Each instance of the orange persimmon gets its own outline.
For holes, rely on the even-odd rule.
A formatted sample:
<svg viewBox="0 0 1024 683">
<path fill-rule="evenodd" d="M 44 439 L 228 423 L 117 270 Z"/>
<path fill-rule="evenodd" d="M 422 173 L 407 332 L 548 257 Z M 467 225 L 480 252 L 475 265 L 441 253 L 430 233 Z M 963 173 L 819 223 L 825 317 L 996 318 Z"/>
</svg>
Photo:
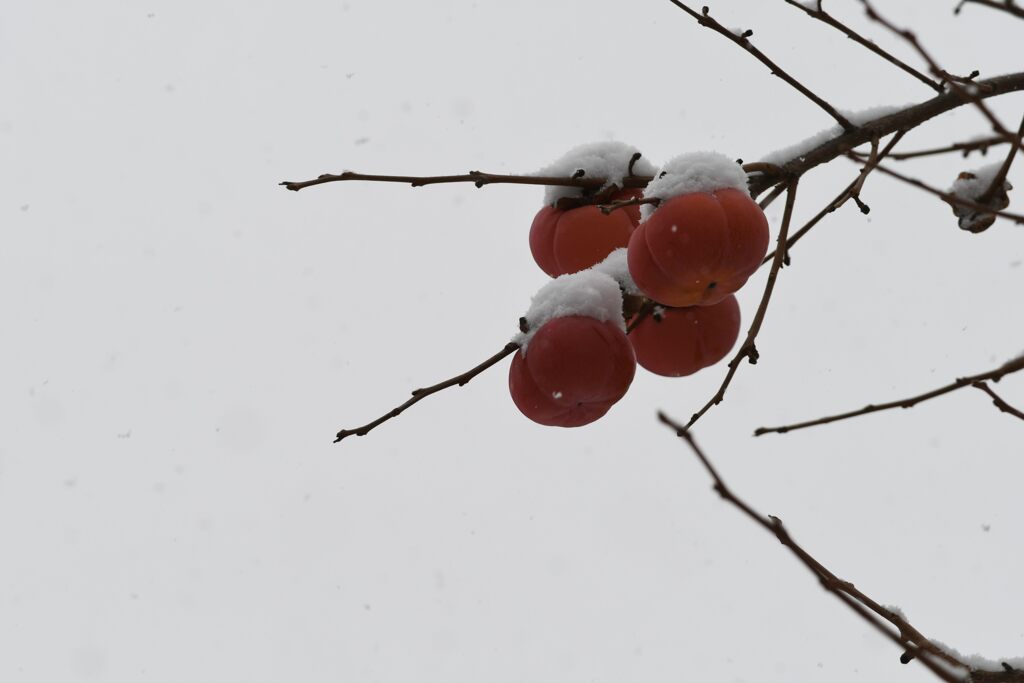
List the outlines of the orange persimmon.
<svg viewBox="0 0 1024 683">
<path fill-rule="evenodd" d="M 530 249 L 537 264 L 549 275 L 553 277 L 586 269 L 600 262 L 616 249 L 626 247 L 633 232 L 640 220 L 639 207 L 634 205 L 615 210 L 606 215 L 593 204 L 565 210 L 546 205 L 536 214 L 531 227 L 529 239 Z M 641 190 L 628 190 L 614 194 L 608 201 L 639 198 Z"/>
<path fill-rule="evenodd" d="M 662 376 L 675 377 L 690 375 L 723 359 L 735 345 L 740 329 L 740 309 L 735 296 L 729 294 L 725 299 L 714 305 L 678 308 L 666 307 L 647 317 L 636 324 L 629 336 L 639 365 L 651 372 Z"/>
<path fill-rule="evenodd" d="M 763 212 L 746 192 L 728 188 L 713 191 L 684 194 L 666 200 L 632 233 L 628 248 L 629 270 L 639 289 L 650 298 L 662 304 L 677 307 L 715 304 L 740 288 L 757 269 L 766 253 L 769 240 L 768 224 Z"/>
</svg>

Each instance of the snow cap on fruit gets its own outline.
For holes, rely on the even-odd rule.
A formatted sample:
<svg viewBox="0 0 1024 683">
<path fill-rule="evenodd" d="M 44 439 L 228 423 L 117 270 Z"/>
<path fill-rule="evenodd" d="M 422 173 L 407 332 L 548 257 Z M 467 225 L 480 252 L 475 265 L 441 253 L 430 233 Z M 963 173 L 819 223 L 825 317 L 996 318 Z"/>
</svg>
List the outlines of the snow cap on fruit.
<svg viewBox="0 0 1024 683">
<path fill-rule="evenodd" d="M 525 315 L 526 331 L 519 334 L 512 340 L 519 344 L 524 354 L 534 333 L 552 319 L 570 316 L 583 316 L 614 323 L 624 331 L 625 325 L 622 314 L 622 296 L 618 282 L 608 274 L 590 269 L 560 276 L 544 285 L 532 298 L 530 307 Z"/>
<path fill-rule="evenodd" d="M 644 191 L 644 198 L 656 198 L 663 202 L 673 197 L 691 193 L 706 192 L 727 188 L 741 190 L 749 195 L 746 173 L 736 161 L 720 153 L 714 152 L 692 152 L 677 156 L 666 163 L 656 172 L 654 178 Z M 655 205 L 645 204 L 640 207 L 643 220 L 647 220 L 656 209 Z"/>
<path fill-rule="evenodd" d="M 616 280 L 624 293 L 630 295 L 642 295 L 632 276 L 629 272 L 627 258 L 627 248 L 620 248 L 613 251 L 601 262 L 593 266 L 593 270 L 606 274 Z"/>
<path fill-rule="evenodd" d="M 602 189 L 615 185 L 622 189 L 623 178 L 630 175 L 630 165 L 632 161 L 632 175 L 654 175 L 655 165 L 643 157 L 633 160 L 634 155 L 640 152 L 637 148 L 619 141 L 603 141 L 580 145 L 571 149 L 559 159 L 538 171 L 535 175 L 558 177 L 572 177 L 583 171 L 582 178 L 604 178 L 606 182 Z M 547 186 L 545 192 L 545 204 L 553 206 L 563 197 L 579 197 L 582 193 L 581 188 L 564 186 Z"/>
</svg>

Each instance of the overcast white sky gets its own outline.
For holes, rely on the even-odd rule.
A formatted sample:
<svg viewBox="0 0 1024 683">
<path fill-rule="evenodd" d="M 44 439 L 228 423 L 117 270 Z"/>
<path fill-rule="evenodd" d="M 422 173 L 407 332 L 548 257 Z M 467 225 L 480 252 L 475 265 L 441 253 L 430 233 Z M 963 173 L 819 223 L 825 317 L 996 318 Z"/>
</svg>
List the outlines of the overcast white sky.
<svg viewBox="0 0 1024 683">
<path fill-rule="evenodd" d="M 395 173 L 522 172 L 538 169 L 575 144 L 614 137 L 639 146 L 657 163 L 684 151 L 712 149 L 750 161 L 831 125 L 829 118 L 725 39 L 700 27 L 665 0 L 600 1 L 266 2 L 107 0 L 79 3 L 38 0 L 0 8 L 0 227 L 0 345 L 0 681 L 416 682 L 925 681 L 931 678 L 832 598 L 770 537 L 715 497 L 699 464 L 653 417 L 659 407 L 684 420 L 715 391 L 725 366 L 675 381 L 639 372 L 630 393 L 603 420 L 575 431 L 542 428 L 520 416 L 507 394 L 507 364 L 424 403 L 365 438 L 331 444 L 334 431 L 370 420 L 405 399 L 410 389 L 464 371 L 503 346 L 545 276 L 531 259 L 526 238 L 541 188 L 340 184 L 290 194 L 275 183 L 345 169 Z M 898 604 L 928 636 L 995 657 L 1023 654 L 1024 426 L 969 389 L 916 408 L 780 436 L 751 438 L 754 429 L 916 393 L 994 366 L 1023 351 L 1024 231 L 1002 222 L 980 236 L 960 232 L 947 205 L 874 175 L 864 189 L 870 217 L 846 206 L 808 235 L 783 271 L 760 339 L 761 363 L 742 368 L 725 401 L 695 431 L 732 486 L 760 510 L 781 516 L 805 547 L 882 603 Z M 927 100 L 930 90 L 780 1 L 721 1 L 711 9 L 725 25 L 752 28 L 756 44 L 838 107 L 850 109 Z M 1018 72 L 1024 25 L 984 8 L 896 0 L 879 4 L 900 23 L 913 25 L 951 71 Z M 988 133 L 983 118 L 964 108 L 909 134 L 900 148 L 919 148 Z M 856 166 L 840 159 L 801 183 L 796 220 L 807 220 L 856 174 Z M 906 167 L 941 187 L 979 161 L 942 156 Z M 856 2 L 826 4 L 909 59 L 904 47 L 862 21 Z M 1024 103 L 1019 93 L 991 103 L 1008 125 L 1017 125 Z M 746 327 L 765 281 L 763 271 L 739 294 Z M 998 385 L 1009 401 L 1024 405 L 1021 377 Z M 1009 178 L 1024 188 L 1024 163 Z M 778 229 L 781 201 L 768 217 Z"/>
</svg>

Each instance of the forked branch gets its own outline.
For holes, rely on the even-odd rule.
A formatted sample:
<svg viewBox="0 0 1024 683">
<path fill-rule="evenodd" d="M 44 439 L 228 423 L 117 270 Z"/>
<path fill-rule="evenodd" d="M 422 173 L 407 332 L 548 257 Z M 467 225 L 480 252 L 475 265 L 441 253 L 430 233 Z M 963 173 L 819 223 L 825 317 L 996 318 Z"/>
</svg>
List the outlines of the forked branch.
<svg viewBox="0 0 1024 683">
<path fill-rule="evenodd" d="M 882 159 L 886 158 L 905 133 L 905 131 L 897 131 L 882 150 L 877 150 L 877 144 L 873 141 L 871 154 L 866 158 L 865 163 L 857 177 L 846 186 L 834 199 L 798 230 L 787 239 L 784 265 L 789 265 L 789 250 L 808 232 L 823 219 L 853 198 L 864 214 L 869 212 L 868 206 L 861 201 L 859 196 L 867 176 L 875 169 Z M 762 262 L 762 265 L 773 260 L 777 251 L 771 251 Z"/>
<path fill-rule="evenodd" d="M 989 381 L 997 382 L 1005 376 L 1024 369 L 1024 355 L 1006 363 L 993 370 L 970 376 L 959 378 L 949 384 L 927 392 L 906 398 L 879 404 L 870 404 L 860 409 L 797 423 L 776 427 L 761 427 L 755 430 L 754 435 L 759 436 L 770 433 L 782 434 L 804 428 L 831 423 L 877 412 L 899 408 L 911 408 L 921 403 L 969 386 L 974 386 Z M 990 392 L 993 397 L 999 399 L 994 394 Z M 1015 409 L 1010 409 L 1012 415 Z"/>
<path fill-rule="evenodd" d="M 981 381 L 973 384 L 972 386 L 983 391 L 991 397 L 994 404 L 1000 411 L 1024 420 L 1024 413 L 1008 403 L 1001 397 L 985 382 Z"/>
</svg>

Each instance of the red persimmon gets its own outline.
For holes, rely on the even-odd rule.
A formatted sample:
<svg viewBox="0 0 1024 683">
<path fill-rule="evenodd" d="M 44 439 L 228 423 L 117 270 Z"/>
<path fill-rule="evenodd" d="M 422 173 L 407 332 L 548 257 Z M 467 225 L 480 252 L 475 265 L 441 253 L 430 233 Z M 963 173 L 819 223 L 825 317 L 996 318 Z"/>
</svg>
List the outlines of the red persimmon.
<svg viewBox="0 0 1024 683">
<path fill-rule="evenodd" d="M 516 353 L 510 366 L 509 387 L 512 399 L 520 411 L 534 422 L 550 426 L 575 427 L 591 423 L 604 415 L 610 407 L 624 396 L 634 378 L 636 362 L 632 346 L 623 331 L 614 324 L 583 316 L 567 316 L 547 321 L 530 339 L 527 349 Z"/>
<path fill-rule="evenodd" d="M 678 307 L 715 304 L 740 288 L 759 266 L 767 250 L 769 239 L 768 224 L 763 212 L 747 193 L 732 188 L 679 195 L 663 202 L 632 234 L 628 248 L 629 270 L 637 285 L 647 296 L 662 304 Z"/>
<path fill-rule="evenodd" d="M 663 376 L 676 377 L 690 375 L 723 359 L 734 346 L 740 332 L 740 310 L 735 296 L 730 295 L 715 305 L 678 308 L 667 307 L 645 318 L 636 325 L 629 336 L 639 364 L 650 372 Z"/>
<path fill-rule="evenodd" d="M 586 269 L 602 261 L 615 249 L 626 247 L 633 232 L 640 220 L 639 206 L 629 206 L 604 214 L 596 206 L 590 205 L 564 210 L 549 205 L 541 209 L 536 215 L 531 227 L 529 240 L 531 251 L 536 262 L 547 274 L 553 277 Z M 629 190 L 616 193 L 608 201 L 639 198 L 641 190 Z"/>
</svg>

